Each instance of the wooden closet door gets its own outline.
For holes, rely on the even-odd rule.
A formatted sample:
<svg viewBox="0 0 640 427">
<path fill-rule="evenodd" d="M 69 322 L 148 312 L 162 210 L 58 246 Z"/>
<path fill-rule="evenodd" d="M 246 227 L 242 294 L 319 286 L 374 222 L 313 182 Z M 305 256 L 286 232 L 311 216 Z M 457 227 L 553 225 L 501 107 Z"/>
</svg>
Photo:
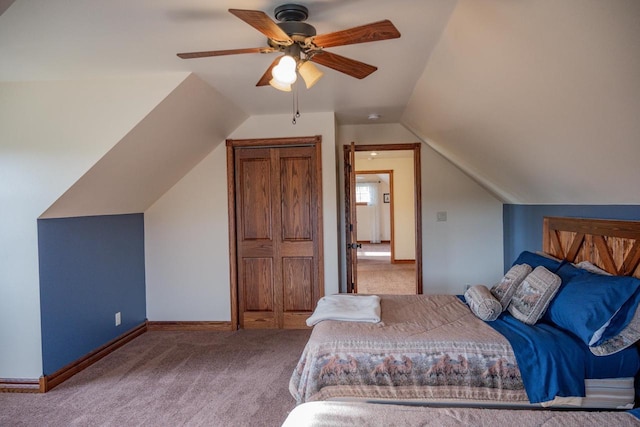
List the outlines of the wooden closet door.
<svg viewBox="0 0 640 427">
<path fill-rule="evenodd" d="M 299 147 L 253 148 L 236 148 L 235 153 L 236 219 L 238 290 L 240 324 L 246 328 L 293 328 L 304 327 L 304 321 L 311 314 L 320 295 L 319 274 L 318 214 L 317 209 L 319 197 L 316 167 L 316 147 Z"/>
</svg>

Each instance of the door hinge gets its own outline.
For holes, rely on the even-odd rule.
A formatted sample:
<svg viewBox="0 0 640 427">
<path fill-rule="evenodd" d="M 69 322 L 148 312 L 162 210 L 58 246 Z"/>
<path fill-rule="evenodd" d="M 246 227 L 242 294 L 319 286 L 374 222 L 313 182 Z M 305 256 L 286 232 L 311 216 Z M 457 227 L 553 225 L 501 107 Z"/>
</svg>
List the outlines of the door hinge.
<svg viewBox="0 0 640 427">
<path fill-rule="evenodd" d="M 353 230 L 353 224 L 349 224 L 349 231 L 352 232 Z"/>
</svg>

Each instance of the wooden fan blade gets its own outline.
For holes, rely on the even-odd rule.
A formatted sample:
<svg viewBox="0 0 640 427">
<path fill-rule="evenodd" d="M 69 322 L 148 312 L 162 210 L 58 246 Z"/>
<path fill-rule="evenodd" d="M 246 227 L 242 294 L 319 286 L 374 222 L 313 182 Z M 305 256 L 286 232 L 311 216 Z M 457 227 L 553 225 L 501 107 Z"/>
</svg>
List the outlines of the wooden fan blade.
<svg viewBox="0 0 640 427">
<path fill-rule="evenodd" d="M 310 37 L 308 41 L 321 48 L 322 48 L 377 41 L 398 38 L 401 36 L 397 29 L 389 19 L 349 29 L 331 33 Z"/>
<path fill-rule="evenodd" d="M 278 44 L 285 45 L 291 45 L 293 41 L 281 28 L 262 11 L 235 9 L 229 9 L 229 12 L 253 27 Z"/>
<path fill-rule="evenodd" d="M 276 51 L 276 49 L 268 47 L 262 47 L 260 48 L 254 48 L 236 49 L 224 50 L 208 51 L 198 52 L 182 53 L 178 53 L 177 56 L 183 59 L 192 59 L 197 58 L 219 56 L 239 54 L 254 53 L 270 53 Z"/>
<path fill-rule="evenodd" d="M 339 55 L 329 52 L 321 51 L 311 57 L 311 61 L 325 66 L 359 79 L 363 79 L 378 69 L 377 67 Z"/>
<path fill-rule="evenodd" d="M 269 83 L 272 78 L 272 70 L 277 64 L 281 58 L 281 56 L 279 56 L 279 57 L 275 59 L 265 72 L 256 85 L 257 86 L 262 86 L 269 85 Z"/>
</svg>

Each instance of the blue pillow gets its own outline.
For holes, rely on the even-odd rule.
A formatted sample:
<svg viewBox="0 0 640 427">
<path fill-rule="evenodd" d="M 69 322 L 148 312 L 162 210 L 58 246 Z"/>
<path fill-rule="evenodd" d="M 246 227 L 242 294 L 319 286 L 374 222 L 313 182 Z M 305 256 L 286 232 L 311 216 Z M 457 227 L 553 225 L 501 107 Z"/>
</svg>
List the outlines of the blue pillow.
<svg viewBox="0 0 640 427">
<path fill-rule="evenodd" d="M 544 267 L 551 272 L 555 273 L 557 269 L 561 266 L 562 262 L 553 259 L 534 253 L 527 251 L 523 251 L 512 265 L 513 266 L 519 264 L 528 264 L 534 269 L 539 266 L 543 266 Z"/>
<path fill-rule="evenodd" d="M 545 314 L 544 319 L 567 331 L 571 332 L 577 336 L 588 346 L 597 345 L 605 339 L 615 336 L 624 328 L 635 312 L 635 308 L 640 300 L 640 280 L 631 277 L 599 275 L 575 268 L 571 264 L 565 263 L 559 269 L 557 273 L 564 282 Z"/>
<path fill-rule="evenodd" d="M 633 296 L 626 301 L 610 321 L 610 323 L 603 332 L 601 338 L 593 345 L 600 345 L 605 341 L 614 337 L 617 335 L 627 326 L 634 316 L 640 302 L 640 289 L 638 289 Z"/>
</svg>

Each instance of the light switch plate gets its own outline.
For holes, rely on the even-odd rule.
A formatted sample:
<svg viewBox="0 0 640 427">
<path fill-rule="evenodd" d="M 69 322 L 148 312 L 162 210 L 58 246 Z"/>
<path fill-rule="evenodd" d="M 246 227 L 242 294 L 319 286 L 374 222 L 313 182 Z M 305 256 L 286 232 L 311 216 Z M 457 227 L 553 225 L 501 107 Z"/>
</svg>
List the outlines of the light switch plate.
<svg viewBox="0 0 640 427">
<path fill-rule="evenodd" d="M 443 222 L 447 221 L 447 212 L 445 211 L 439 211 L 441 212 L 437 212 L 437 221 L 439 222 Z"/>
</svg>

